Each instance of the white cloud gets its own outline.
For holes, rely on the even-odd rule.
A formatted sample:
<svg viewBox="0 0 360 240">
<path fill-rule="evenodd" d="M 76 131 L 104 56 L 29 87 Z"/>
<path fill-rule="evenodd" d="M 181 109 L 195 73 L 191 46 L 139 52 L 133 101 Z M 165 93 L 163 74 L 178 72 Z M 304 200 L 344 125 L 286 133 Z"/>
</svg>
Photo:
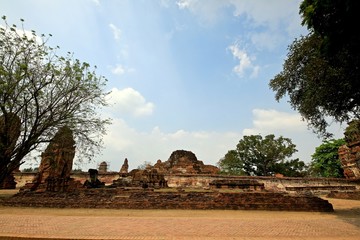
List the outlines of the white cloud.
<svg viewBox="0 0 360 240">
<path fill-rule="evenodd" d="M 298 13 L 301 0 L 294 1 L 282 0 L 273 1 L 263 0 L 259 0 L 255 1 L 251 0 L 207 0 L 205 5 L 203 1 L 197 0 L 178 0 L 177 3 L 178 7 L 183 10 L 187 9 L 202 19 L 208 19 L 215 20 L 221 16 L 221 11 L 226 8 L 232 8 L 234 17 L 244 16 L 253 24 L 256 26 L 268 26 L 271 28 L 275 28 L 279 27 L 279 22 L 284 21 L 291 25 L 296 26 L 292 23 L 296 22 L 297 26 L 300 26 L 299 21 L 300 18 Z"/>
<path fill-rule="evenodd" d="M 276 110 L 272 109 L 254 109 L 252 112 L 254 117 L 253 122 L 253 127 L 250 129 L 244 129 L 243 133 L 246 135 L 256 134 L 263 133 L 269 134 L 275 131 L 286 132 L 299 132 L 307 130 L 307 124 L 301 120 L 301 115 L 294 113 L 280 112 Z"/>
<path fill-rule="evenodd" d="M 226 1 L 212 0 L 207 0 L 205 4 L 204 1 L 196 0 L 180 0 L 175 3 L 178 5 L 179 9 L 185 10 L 186 9 L 190 11 L 201 19 L 202 22 L 207 23 L 211 23 L 216 22 L 217 19 L 219 15 L 219 10 L 230 4 Z"/>
<path fill-rule="evenodd" d="M 191 2 L 195 2 L 194 1 L 188 0 L 179 0 L 177 3 L 178 7 L 181 9 L 189 8 L 191 6 Z"/>
<path fill-rule="evenodd" d="M 168 8 L 170 4 L 170 0 L 159 0 L 160 7 L 161 6 L 167 8 Z"/>
<path fill-rule="evenodd" d="M 107 97 L 108 102 L 112 105 L 113 114 L 129 114 L 136 117 L 146 116 L 152 114 L 154 110 L 154 104 L 150 102 L 147 102 L 145 98 L 137 91 L 131 88 L 127 88 L 120 90 L 116 88 L 112 88 L 111 93 Z"/>
<path fill-rule="evenodd" d="M 111 29 L 113 33 L 114 39 L 116 40 L 120 40 L 121 34 L 122 33 L 120 29 L 118 27 L 111 23 L 110 25 L 109 23 L 109 26 Z"/>
<path fill-rule="evenodd" d="M 120 75 L 119 76 L 126 74 L 124 73 L 131 73 L 135 71 L 135 69 L 133 68 L 126 67 L 120 64 L 117 65 L 111 69 L 112 73 L 116 75 Z"/>
<path fill-rule="evenodd" d="M 191 132 L 180 129 L 173 132 L 164 132 L 159 127 L 155 127 L 151 130 L 147 132 L 140 132 L 132 128 L 122 119 L 114 119 L 113 124 L 109 127 L 108 132 L 104 139 L 104 142 L 106 147 L 103 153 L 102 159 L 97 162 L 105 161 L 110 162 L 110 168 L 115 171 L 119 170 L 125 158 L 129 160 L 130 169 L 136 168 L 145 161 L 150 162 L 154 164 L 159 159 L 166 161 L 170 156 L 173 151 L 181 149 L 191 151 L 201 160 L 206 164 L 210 164 L 215 165 L 226 153 L 229 149 L 234 149 L 237 143 L 241 139 L 240 133 L 228 132 Z"/>
<path fill-rule="evenodd" d="M 299 8 L 301 0 L 292 1 L 284 0 L 271 1 L 267 0 L 211 0 L 207 0 L 205 5 L 203 1 L 197 0 L 178 0 L 177 3 L 179 9 L 189 11 L 199 18 L 201 23 L 214 23 L 222 20 L 227 14 L 226 10 L 232 10 L 234 18 L 238 18 L 242 17 L 246 19 L 245 24 L 247 28 L 251 27 L 254 31 L 249 32 L 247 37 L 259 48 L 263 48 L 264 47 L 271 50 L 277 47 L 289 44 L 288 40 L 297 37 L 301 34 L 306 34 L 307 30 L 301 24 L 301 18 L 299 14 Z"/>
<path fill-rule="evenodd" d="M 245 15 L 249 19 L 256 25 L 266 25 L 272 28 L 277 27 L 280 21 L 288 19 L 294 20 L 291 16 L 295 15 L 299 16 L 298 12 L 299 10 L 300 0 L 296 1 L 280 0 L 275 1 L 261 0 L 254 1 L 250 0 L 228 0 L 227 2 L 234 7 L 234 16 L 238 16 Z"/>
<path fill-rule="evenodd" d="M 118 65 L 112 69 L 112 73 L 116 75 L 123 75 L 126 71 L 125 69 L 122 65 Z"/>
<path fill-rule="evenodd" d="M 250 77 L 256 77 L 258 74 L 259 70 L 259 66 L 253 65 L 252 60 L 249 56 L 245 50 L 240 49 L 238 45 L 234 44 L 228 47 L 228 48 L 231 52 L 235 58 L 239 60 L 239 64 L 233 68 L 233 71 L 237 73 L 240 77 L 244 77 L 245 73 L 249 71 L 250 71 Z"/>
<path fill-rule="evenodd" d="M 299 151 L 292 157 L 298 158 L 303 161 L 308 162 L 311 160 L 311 155 L 315 152 L 315 148 L 321 144 L 322 140 L 317 137 L 318 136 L 308 129 L 306 122 L 302 121 L 301 117 L 298 113 L 294 113 L 282 112 L 272 109 L 255 109 L 252 111 L 253 115 L 253 125 L 251 128 L 247 128 L 243 130 L 243 135 L 255 135 L 259 134 L 265 136 L 269 134 L 273 134 L 277 137 L 282 136 L 291 139 L 293 143 L 298 147 L 295 148 Z M 338 126 L 334 125 L 331 129 L 335 136 L 335 138 L 341 138 L 343 130 Z"/>
<path fill-rule="evenodd" d="M 92 0 L 92 1 L 96 6 L 100 6 L 101 4 L 100 5 L 100 0 Z"/>
<path fill-rule="evenodd" d="M 272 31 L 269 31 L 265 32 L 253 32 L 250 37 L 251 38 L 251 42 L 256 48 L 260 50 L 264 49 L 271 50 L 269 51 L 276 49 L 274 48 L 280 44 L 278 43 L 283 43 L 286 39 L 287 38 L 283 35 L 277 32 Z"/>
</svg>

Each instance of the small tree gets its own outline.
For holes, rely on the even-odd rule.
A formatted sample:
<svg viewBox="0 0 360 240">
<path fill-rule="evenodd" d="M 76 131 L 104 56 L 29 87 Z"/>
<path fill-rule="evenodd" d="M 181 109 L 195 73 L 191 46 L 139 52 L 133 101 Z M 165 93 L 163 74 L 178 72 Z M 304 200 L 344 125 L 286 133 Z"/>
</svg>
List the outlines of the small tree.
<svg viewBox="0 0 360 240">
<path fill-rule="evenodd" d="M 305 164 L 297 159 L 293 160 L 287 159 L 290 157 L 297 151 L 295 146 L 289 138 L 280 137 L 276 139 L 274 135 L 270 134 L 264 138 L 260 135 L 256 135 L 244 136 L 242 140 L 239 141 L 236 150 L 231 150 L 226 154 L 224 158 L 220 160 L 218 164 L 223 172 L 230 174 L 241 174 L 260 176 L 268 176 L 276 173 L 280 173 L 288 176 L 292 176 L 296 175 L 304 170 Z"/>
<path fill-rule="evenodd" d="M 106 105 L 105 98 L 106 94 L 103 90 L 107 79 L 96 75 L 94 70 L 90 70 L 90 65 L 73 58 L 71 52 L 65 57 L 57 55 L 56 51 L 59 47 L 53 48 L 46 45 L 47 41 L 51 35 L 47 37 L 44 35 L 38 36 L 35 31 L 29 32 L 19 28 L 15 25 L 10 26 L 4 16 L 4 27 L 0 27 L 0 130 L 1 134 L 0 141 L 0 186 L 7 175 L 24 163 L 24 157 L 33 150 L 41 148 L 50 141 L 59 128 L 66 125 L 71 128 L 75 136 L 77 152 L 90 159 L 99 151 L 102 143 L 102 137 L 105 132 L 105 125 L 110 121 L 101 119 L 97 112 L 98 108 Z"/>
<path fill-rule="evenodd" d="M 320 146 L 315 149 L 315 153 L 312 156 L 312 160 L 310 164 L 310 174 L 319 177 L 331 177 L 340 178 L 344 177 L 343 170 L 339 158 L 338 151 L 339 147 L 347 143 L 342 139 L 333 139 L 328 141 L 324 141 Z"/>
</svg>

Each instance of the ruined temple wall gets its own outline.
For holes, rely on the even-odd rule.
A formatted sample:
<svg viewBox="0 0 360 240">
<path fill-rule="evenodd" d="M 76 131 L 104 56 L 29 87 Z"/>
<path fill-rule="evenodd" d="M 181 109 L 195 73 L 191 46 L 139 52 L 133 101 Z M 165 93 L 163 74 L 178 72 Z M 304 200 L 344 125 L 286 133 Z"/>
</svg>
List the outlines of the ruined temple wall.
<svg viewBox="0 0 360 240">
<path fill-rule="evenodd" d="M 287 191 L 291 188 L 295 189 L 308 188 L 312 188 L 316 189 L 317 188 L 322 189 L 320 188 L 327 189 L 328 191 L 335 190 L 341 190 L 345 186 L 353 186 L 355 189 L 360 190 L 360 181 L 350 181 L 346 179 L 332 178 L 282 178 L 268 177 L 264 177 L 257 179 L 260 183 L 264 183 L 265 189 L 269 190 L 278 191 Z"/>
<path fill-rule="evenodd" d="M 328 178 L 294 178 L 258 177 L 235 176 L 213 175 L 206 175 L 189 174 L 185 175 L 166 175 L 165 178 L 167 181 L 169 187 L 177 188 L 178 187 L 207 188 L 212 180 L 251 179 L 256 180 L 261 183 L 264 183 L 265 189 L 276 191 L 286 191 L 286 187 L 292 187 L 317 186 L 321 187 L 332 186 L 355 186 L 356 190 L 360 190 L 360 182 L 346 179 Z M 37 173 L 24 173 L 20 172 L 14 174 L 17 185 L 16 187 L 19 188 L 23 186 L 27 183 L 31 183 Z M 108 172 L 106 173 L 99 173 L 98 178 L 101 182 L 105 182 L 106 185 L 112 184 L 113 180 L 119 179 L 119 174 L 116 172 Z M 72 173 L 70 177 L 83 183 L 89 178 L 88 172 L 81 172 L 79 173 Z"/>
<path fill-rule="evenodd" d="M 32 182 L 37 174 L 36 172 L 18 172 L 14 174 L 15 180 L 17 183 L 16 187 L 19 188 L 23 187 L 27 183 L 32 183 Z M 119 178 L 119 173 L 115 172 L 108 172 L 104 173 L 99 173 L 98 178 L 101 182 L 105 182 L 106 185 L 112 184 L 114 179 L 115 180 Z M 81 185 L 82 184 L 87 180 L 89 179 L 89 174 L 86 172 L 74 172 L 76 173 L 72 173 L 70 177 L 72 178 L 76 181 L 80 181 Z"/>
<path fill-rule="evenodd" d="M 257 180 L 260 183 L 264 183 L 265 189 L 275 191 L 286 191 L 286 188 L 293 187 L 301 188 L 306 186 L 315 187 L 333 187 L 336 191 L 336 187 L 347 186 L 354 186 L 355 189 L 360 190 L 360 181 L 353 181 L 345 179 L 329 178 L 287 178 L 265 177 L 234 176 L 214 175 L 193 175 L 190 174 L 186 175 L 168 175 L 164 177 L 168 182 L 168 187 L 187 187 L 204 188 L 208 187 L 210 182 L 214 180 L 249 179 Z"/>
</svg>

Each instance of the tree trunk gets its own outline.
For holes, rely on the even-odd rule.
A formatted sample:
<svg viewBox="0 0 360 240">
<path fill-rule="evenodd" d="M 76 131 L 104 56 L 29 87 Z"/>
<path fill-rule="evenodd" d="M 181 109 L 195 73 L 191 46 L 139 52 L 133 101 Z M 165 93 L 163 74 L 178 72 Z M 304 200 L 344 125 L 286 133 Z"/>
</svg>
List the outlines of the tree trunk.
<svg viewBox="0 0 360 240">
<path fill-rule="evenodd" d="M 0 188 L 2 188 L 5 180 L 11 172 L 9 172 L 9 167 L 8 167 L 10 160 L 11 159 L 8 159 L 4 156 L 0 156 Z M 1 154 L 3 154 L 2 152 Z"/>
</svg>

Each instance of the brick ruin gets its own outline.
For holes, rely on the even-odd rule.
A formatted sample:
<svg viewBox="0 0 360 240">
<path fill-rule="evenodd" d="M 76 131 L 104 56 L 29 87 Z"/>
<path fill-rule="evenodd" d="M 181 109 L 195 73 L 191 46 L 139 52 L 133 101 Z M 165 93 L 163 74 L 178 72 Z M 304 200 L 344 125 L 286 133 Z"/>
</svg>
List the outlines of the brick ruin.
<svg viewBox="0 0 360 240">
<path fill-rule="evenodd" d="M 37 188 L 29 188 L 18 193 L 13 197 L 0 201 L 0 205 L 13 206 L 20 206 L 70 208 L 107 208 L 156 209 L 216 209 L 239 210 L 275 210 L 298 211 L 313 211 L 326 212 L 333 211 L 332 205 L 327 201 L 310 194 L 290 194 L 284 191 L 274 191 L 259 179 L 248 177 L 229 177 L 216 174 L 204 174 L 210 172 L 217 172 L 217 168 L 208 166 L 197 160 L 195 154 L 182 150 L 173 152 L 168 161 L 163 162 L 159 161 L 153 166 L 149 166 L 145 169 L 136 169 L 128 172 L 128 162 L 126 158 L 117 178 L 111 184 L 106 185 L 98 179 L 101 173 L 95 169 L 89 169 L 89 178 L 83 185 L 79 184 L 74 187 L 66 185 L 71 180 L 67 170 L 72 160 L 68 159 L 68 164 L 56 164 L 58 169 L 53 169 L 49 166 L 47 154 L 43 154 L 43 159 L 39 174 L 41 181 Z M 51 179 L 58 178 L 55 182 L 61 184 L 54 186 L 52 182 L 47 181 L 50 175 Z M 74 150 L 71 140 L 65 149 Z M 54 152 L 73 152 L 59 149 L 55 151 L 52 147 L 48 147 Z M 192 184 L 198 185 L 198 191 L 191 188 Z M 39 176 L 34 182 L 39 182 Z M 174 180 L 178 185 L 174 186 Z M 64 182 L 65 177 L 68 181 Z M 54 157 L 50 159 L 58 159 Z"/>
<path fill-rule="evenodd" d="M 135 169 L 129 172 L 128 171 L 128 160 L 126 157 L 120 171 L 119 175 L 120 175 L 119 179 L 113 181 L 112 187 L 123 187 L 164 188 L 168 187 L 167 182 L 164 175 L 175 174 L 216 174 L 220 171 L 217 167 L 210 165 L 206 165 L 201 161 L 198 160 L 195 154 L 190 151 L 182 150 L 177 150 L 172 153 L 167 161 L 163 162 L 159 159 L 154 166 L 149 165 L 144 169 Z"/>
<path fill-rule="evenodd" d="M 239 189 L 245 191 L 261 191 L 265 190 L 265 185 L 254 179 L 238 179 L 234 180 L 226 179 L 221 179 L 219 180 L 213 180 L 213 181 L 209 183 L 209 188 L 212 189 Z"/>
<path fill-rule="evenodd" d="M 312 196 L 293 196 L 279 192 L 269 192 L 265 191 L 259 192 L 219 192 L 215 191 L 193 192 L 179 191 L 158 192 L 153 189 L 123 188 L 100 188 L 98 189 L 88 189 L 69 192 L 47 192 L 41 193 L 35 192 L 31 192 L 24 194 L 19 194 L 15 197 L 7 199 L 0 203 L 5 206 L 36 207 L 77 208 L 102 208 L 125 209 L 202 209 L 243 210 L 266 210 L 289 211 L 302 211 L 333 212 L 333 207 L 329 202 L 320 198 Z"/>
<path fill-rule="evenodd" d="M 327 201 L 315 196 L 330 193 L 329 197 L 351 198 L 360 200 L 360 121 L 353 121 L 346 130 L 345 134 L 346 144 L 339 149 L 339 155 L 344 172 L 347 179 L 307 179 L 279 177 L 240 177 L 219 175 L 219 169 L 215 166 L 203 164 L 192 151 L 180 150 L 172 152 L 168 160 L 163 162 L 159 159 L 153 166 L 149 165 L 144 169 L 135 169 L 130 171 L 127 157 L 116 177 L 108 184 L 100 180 L 102 175 L 113 175 L 108 171 L 106 162 L 101 162 L 98 169 L 89 169 L 86 181 L 82 182 L 73 178 L 71 173 L 75 151 L 75 143 L 72 132 L 67 126 L 60 128 L 41 156 L 41 161 L 38 173 L 31 183 L 27 184 L 13 197 L 0 201 L 1 205 L 13 206 L 102 208 L 169 209 L 227 209 L 262 210 L 319 211 L 333 211 L 332 205 Z M 11 144 L 8 152 L 15 146 L 19 131 L 19 124 L 15 121 L 12 127 Z M 15 180 L 12 174 L 7 182 L 8 187 L 14 187 Z M 4 133 L 3 117 L 0 117 L 0 133 Z"/>
<path fill-rule="evenodd" d="M 153 166 L 160 171 L 169 174 L 179 174 L 177 173 L 184 174 L 216 174 L 220 171 L 217 167 L 210 165 L 205 165 L 202 161 L 198 160 L 195 154 L 190 151 L 182 150 L 177 150 L 172 153 L 167 161 L 163 162 L 160 160 Z"/>
<path fill-rule="evenodd" d="M 345 177 L 349 179 L 359 179 L 360 177 L 360 141 L 356 142 L 353 142 L 349 144 L 344 145 L 339 148 L 339 156 L 344 173 Z"/>
<path fill-rule="evenodd" d="M 99 166 L 98 171 L 101 173 L 106 173 L 108 170 L 108 164 L 104 161 L 100 163 Z"/>
<path fill-rule="evenodd" d="M 129 165 L 128 164 L 128 160 L 129 159 L 125 158 L 124 162 L 121 168 L 119 173 L 121 174 L 119 175 L 124 174 L 128 174 Z"/>
<path fill-rule="evenodd" d="M 28 190 L 41 192 L 48 191 L 58 192 L 63 191 L 69 191 L 73 188 L 77 188 L 80 184 L 73 181 L 70 176 L 72 168 L 74 156 L 75 156 L 75 142 L 73 138 L 73 134 L 69 127 L 63 126 L 65 127 L 60 128 L 51 141 L 41 156 L 41 161 L 38 172 L 35 178 L 32 183 L 26 185 L 22 190 Z"/>
<path fill-rule="evenodd" d="M 345 136 L 345 140 L 346 144 L 340 147 L 338 151 L 340 162 L 344 172 L 346 179 L 352 180 L 360 183 L 360 120 L 354 120 L 349 122 L 348 126 L 345 130 L 344 134 Z M 344 191 L 337 190 L 332 192 L 327 196 L 334 198 L 352 199 L 356 200 L 360 200 L 360 189 L 351 189 Z"/>
<path fill-rule="evenodd" d="M 350 122 L 348 126 L 345 131 L 345 138 L 346 144 L 340 147 L 338 153 L 339 151 L 339 156 L 344 173 L 345 177 L 349 179 L 360 179 L 360 120 L 356 120 L 351 122 Z"/>
</svg>

